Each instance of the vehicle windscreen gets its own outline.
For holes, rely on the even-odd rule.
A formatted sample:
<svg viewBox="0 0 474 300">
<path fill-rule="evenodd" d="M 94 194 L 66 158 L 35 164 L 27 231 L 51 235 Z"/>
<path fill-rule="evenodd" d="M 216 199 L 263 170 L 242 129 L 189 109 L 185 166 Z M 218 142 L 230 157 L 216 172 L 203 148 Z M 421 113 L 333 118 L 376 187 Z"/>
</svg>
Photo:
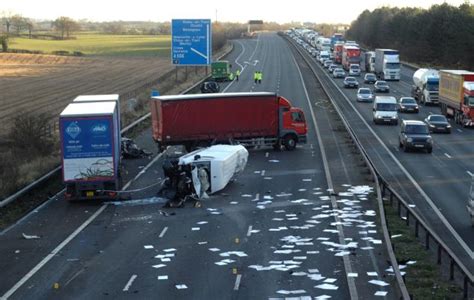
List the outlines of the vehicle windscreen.
<svg viewBox="0 0 474 300">
<path fill-rule="evenodd" d="M 386 63 L 386 68 L 389 69 L 400 69 L 400 64 L 398 63 Z"/>
<path fill-rule="evenodd" d="M 358 91 L 360 92 L 358 93 L 363 94 L 371 94 L 371 91 L 368 89 L 362 89 Z"/>
<path fill-rule="evenodd" d="M 376 111 L 397 111 L 397 105 L 392 103 L 378 103 L 376 106 Z"/>
<path fill-rule="evenodd" d="M 389 85 L 385 82 L 379 82 L 378 81 L 377 86 L 381 87 L 385 87 Z"/>
<path fill-rule="evenodd" d="M 432 83 L 434 84 L 427 83 L 426 88 L 429 91 L 439 91 L 439 84 L 436 84 Z"/>
<path fill-rule="evenodd" d="M 431 122 L 446 122 L 446 121 L 445 117 L 441 116 L 431 116 L 430 119 Z"/>
<path fill-rule="evenodd" d="M 470 96 L 467 100 L 468 100 L 467 103 L 470 107 L 474 107 L 474 97 Z"/>
<path fill-rule="evenodd" d="M 410 99 L 403 99 L 402 98 L 401 103 L 406 104 L 414 104 L 417 102 L 413 99 L 409 98 Z"/>
<path fill-rule="evenodd" d="M 427 126 L 421 125 L 408 125 L 405 127 L 405 131 L 406 133 L 415 134 L 429 134 L 429 130 L 428 130 Z"/>
</svg>

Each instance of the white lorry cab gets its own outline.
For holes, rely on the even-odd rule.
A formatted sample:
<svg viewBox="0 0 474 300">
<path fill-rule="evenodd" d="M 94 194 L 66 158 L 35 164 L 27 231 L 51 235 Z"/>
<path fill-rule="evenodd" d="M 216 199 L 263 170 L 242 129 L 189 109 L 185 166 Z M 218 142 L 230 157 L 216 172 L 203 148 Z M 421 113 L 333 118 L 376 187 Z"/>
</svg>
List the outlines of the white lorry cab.
<svg viewBox="0 0 474 300">
<path fill-rule="evenodd" d="M 398 123 L 397 101 L 395 97 L 391 96 L 376 96 L 373 106 L 373 121 L 375 124 L 384 123 L 393 124 L 397 125 Z"/>
</svg>

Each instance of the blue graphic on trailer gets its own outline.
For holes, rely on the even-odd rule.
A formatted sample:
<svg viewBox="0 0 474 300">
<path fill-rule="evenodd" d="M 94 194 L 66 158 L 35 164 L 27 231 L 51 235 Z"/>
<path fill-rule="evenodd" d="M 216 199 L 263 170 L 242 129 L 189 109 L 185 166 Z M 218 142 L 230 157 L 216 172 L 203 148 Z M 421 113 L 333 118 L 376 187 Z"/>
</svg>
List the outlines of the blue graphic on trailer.
<svg viewBox="0 0 474 300">
<path fill-rule="evenodd" d="M 209 65 L 211 62 L 212 53 L 211 32 L 211 19 L 174 19 L 172 22 L 172 49 L 171 53 L 172 63 L 176 65 Z"/>
<path fill-rule="evenodd" d="M 64 159 L 88 158 L 97 157 L 113 157 L 113 138 L 111 130 L 111 119 L 79 119 L 77 120 L 62 120 L 65 133 L 63 135 L 64 155 Z"/>
</svg>

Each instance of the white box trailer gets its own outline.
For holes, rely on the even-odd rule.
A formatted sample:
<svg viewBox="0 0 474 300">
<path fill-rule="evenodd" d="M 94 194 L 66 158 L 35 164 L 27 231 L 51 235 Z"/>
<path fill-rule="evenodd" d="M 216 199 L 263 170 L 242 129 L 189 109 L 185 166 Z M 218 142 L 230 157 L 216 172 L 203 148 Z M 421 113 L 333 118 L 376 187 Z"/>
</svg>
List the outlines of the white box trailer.
<svg viewBox="0 0 474 300">
<path fill-rule="evenodd" d="M 117 104 L 118 118 L 117 117 L 118 128 L 121 129 L 121 109 L 120 105 L 119 94 L 102 94 L 98 95 L 80 95 L 76 97 L 73 101 L 74 102 L 80 103 L 101 102 L 116 102 Z M 120 129 L 118 137 L 119 139 L 119 143 L 120 145 L 121 141 Z"/>
<path fill-rule="evenodd" d="M 120 129 L 118 125 L 118 109 L 116 101 L 104 102 L 71 103 L 61 112 L 59 120 L 61 147 L 63 181 L 66 185 L 66 198 L 73 200 L 96 199 L 113 199 L 117 197 L 117 192 L 120 188 Z"/>
</svg>

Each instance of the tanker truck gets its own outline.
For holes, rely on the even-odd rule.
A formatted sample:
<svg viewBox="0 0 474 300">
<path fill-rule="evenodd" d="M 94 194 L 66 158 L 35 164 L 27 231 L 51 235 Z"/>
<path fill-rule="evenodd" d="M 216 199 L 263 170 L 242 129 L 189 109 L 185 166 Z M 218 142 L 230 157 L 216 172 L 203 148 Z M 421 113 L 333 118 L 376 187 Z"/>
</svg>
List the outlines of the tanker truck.
<svg viewBox="0 0 474 300">
<path fill-rule="evenodd" d="M 414 84 L 411 92 L 412 96 L 418 101 L 423 104 L 438 104 L 439 96 L 439 71 L 432 69 L 421 68 L 416 71 L 413 76 L 413 80 Z"/>
<path fill-rule="evenodd" d="M 439 100 L 441 111 L 444 115 L 454 118 L 455 122 L 465 127 L 470 126 L 474 126 L 474 72 L 462 70 L 441 70 L 439 73 L 440 77 L 439 90 Z"/>
</svg>

